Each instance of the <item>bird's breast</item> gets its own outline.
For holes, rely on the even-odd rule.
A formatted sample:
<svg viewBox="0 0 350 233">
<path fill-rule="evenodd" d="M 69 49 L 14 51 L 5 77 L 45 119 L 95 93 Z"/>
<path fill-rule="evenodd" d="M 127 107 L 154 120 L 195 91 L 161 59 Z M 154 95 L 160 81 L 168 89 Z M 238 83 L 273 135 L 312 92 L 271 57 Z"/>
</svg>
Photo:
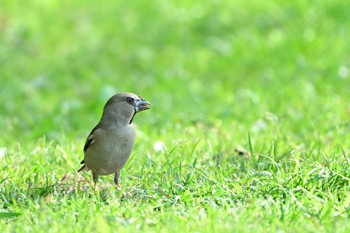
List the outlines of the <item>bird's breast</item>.
<svg viewBox="0 0 350 233">
<path fill-rule="evenodd" d="M 97 132 L 94 138 L 94 142 L 90 148 L 86 151 L 84 159 L 87 167 L 100 175 L 105 175 L 113 173 L 121 169 L 125 164 L 129 158 L 133 148 L 134 144 L 135 134 L 134 129 L 132 125 L 122 128 L 117 129 L 103 130 Z"/>
</svg>

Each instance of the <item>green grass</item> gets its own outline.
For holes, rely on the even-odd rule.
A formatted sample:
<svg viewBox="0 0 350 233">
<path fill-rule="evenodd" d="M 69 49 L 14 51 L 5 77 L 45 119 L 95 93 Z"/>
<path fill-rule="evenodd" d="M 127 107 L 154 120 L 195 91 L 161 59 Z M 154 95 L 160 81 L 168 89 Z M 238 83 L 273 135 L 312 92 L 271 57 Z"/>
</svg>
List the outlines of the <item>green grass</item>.
<svg viewBox="0 0 350 233">
<path fill-rule="evenodd" d="M 350 45 L 348 35 L 350 28 L 349 1 L 324 0 L 320 1 L 223 1 L 150 1 L 146 0 L 114 1 L 50 1 L 30 0 L 25 4 L 10 0 L 2 0 L 0 10 L 0 130 L 0 232 L 133 232 L 137 230 L 149 232 L 350 232 L 350 184 L 349 131 Z M 131 159 L 122 171 L 121 177 L 122 191 L 113 186 L 113 176 L 101 177 L 99 192 L 94 193 L 91 173 L 76 174 L 83 156 L 82 148 L 87 135 L 99 119 L 105 101 L 113 94 L 122 91 L 132 91 L 152 102 L 153 109 L 136 115 L 137 135 L 136 144 Z M 155 148 L 156 144 L 164 145 L 164 150 Z M 61 179 L 68 174 L 68 178 L 62 184 Z"/>
</svg>

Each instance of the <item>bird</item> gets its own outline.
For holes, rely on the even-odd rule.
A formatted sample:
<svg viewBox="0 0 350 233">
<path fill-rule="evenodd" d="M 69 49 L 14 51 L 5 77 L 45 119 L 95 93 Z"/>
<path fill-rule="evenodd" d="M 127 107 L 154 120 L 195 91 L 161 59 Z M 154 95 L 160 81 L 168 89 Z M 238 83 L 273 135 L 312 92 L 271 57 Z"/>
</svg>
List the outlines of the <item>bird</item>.
<svg viewBox="0 0 350 233">
<path fill-rule="evenodd" d="M 123 92 L 114 95 L 106 102 L 101 119 L 88 136 L 83 147 L 84 154 L 84 158 L 81 162 L 82 166 L 78 171 L 79 172 L 91 170 L 95 189 L 98 182 L 99 176 L 109 175 L 114 173 L 114 182 L 118 188 L 122 188 L 119 181 L 121 170 L 127 162 L 134 147 L 135 133 L 133 122 L 134 117 L 137 113 L 151 108 L 151 103 L 137 95 L 132 93 Z"/>
</svg>

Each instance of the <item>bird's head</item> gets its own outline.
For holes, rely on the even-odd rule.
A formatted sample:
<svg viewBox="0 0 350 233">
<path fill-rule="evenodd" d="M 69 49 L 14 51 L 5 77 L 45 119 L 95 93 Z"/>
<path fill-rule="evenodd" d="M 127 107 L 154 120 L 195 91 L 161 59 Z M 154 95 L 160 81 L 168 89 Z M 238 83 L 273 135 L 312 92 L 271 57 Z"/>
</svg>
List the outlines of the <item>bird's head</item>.
<svg viewBox="0 0 350 233">
<path fill-rule="evenodd" d="M 107 102 L 104 108 L 104 112 L 102 118 L 108 118 L 110 121 L 122 124 L 131 124 L 135 114 L 141 111 L 145 110 L 150 109 L 151 103 L 137 95 L 132 93 L 118 93 L 110 98 Z"/>
</svg>

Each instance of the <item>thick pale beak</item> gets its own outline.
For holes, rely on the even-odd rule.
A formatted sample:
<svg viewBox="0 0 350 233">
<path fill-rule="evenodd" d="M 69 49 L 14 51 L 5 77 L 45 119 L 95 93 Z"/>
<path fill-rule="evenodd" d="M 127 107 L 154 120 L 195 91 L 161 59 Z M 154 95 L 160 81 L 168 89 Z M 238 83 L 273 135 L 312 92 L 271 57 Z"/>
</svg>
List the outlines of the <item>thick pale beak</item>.
<svg viewBox="0 0 350 233">
<path fill-rule="evenodd" d="M 138 99 L 140 100 L 136 100 L 135 105 L 135 111 L 138 112 L 152 108 L 151 107 L 151 103 L 143 99 Z"/>
</svg>

